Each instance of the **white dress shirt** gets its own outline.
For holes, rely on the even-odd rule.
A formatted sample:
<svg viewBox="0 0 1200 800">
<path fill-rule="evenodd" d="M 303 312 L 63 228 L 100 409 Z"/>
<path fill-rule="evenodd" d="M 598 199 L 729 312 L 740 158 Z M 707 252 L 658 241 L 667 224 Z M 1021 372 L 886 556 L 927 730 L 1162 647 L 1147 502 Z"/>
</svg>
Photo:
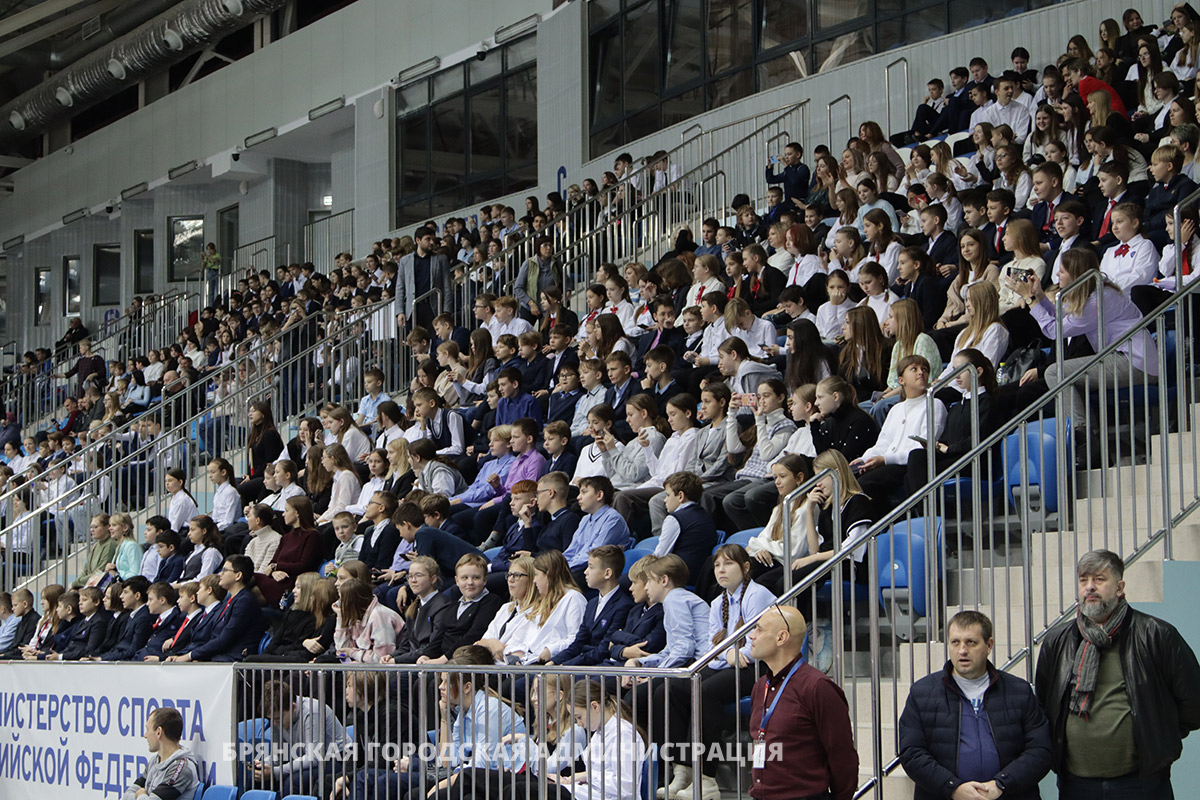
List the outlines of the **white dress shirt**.
<svg viewBox="0 0 1200 800">
<path fill-rule="evenodd" d="M 228 481 L 219 485 L 214 493 L 212 519 L 219 529 L 223 529 L 232 524 L 240 517 L 241 497 L 232 484 Z"/>
<path fill-rule="evenodd" d="M 640 443 L 635 445 L 632 441 L 629 446 L 636 446 L 644 450 L 645 460 L 650 473 L 649 479 L 636 488 L 661 488 L 668 477 L 676 472 L 683 471 L 694 455 L 698 439 L 698 428 L 692 427 L 680 432 L 674 432 L 667 440 L 661 451 L 656 454 L 653 446 L 642 448 Z"/>
<path fill-rule="evenodd" d="M 882 456 L 887 465 L 903 465 L 907 463 L 909 451 L 922 446 L 911 437 L 930 438 L 927 416 L 927 400 L 923 395 L 897 404 L 889 411 L 876 443 L 863 454 L 864 459 Z M 944 430 L 947 412 L 944 403 L 934 398 L 934 422 L 932 436 L 936 440 Z"/>
<path fill-rule="evenodd" d="M 346 511 L 357 516 L 361 516 L 365 513 L 366 507 L 369 504 L 374 493 L 382 490 L 385 482 L 384 478 L 378 477 L 371 477 L 362 487 L 359 494 L 358 500 L 354 503 L 346 507 Z"/>
<path fill-rule="evenodd" d="M 519 631 L 520 636 L 511 640 L 505 649 L 505 654 L 522 652 L 521 662 L 527 664 L 536 662 L 543 651 L 548 649 L 551 654 L 559 652 L 573 642 L 581 627 L 586 609 L 587 601 L 582 592 L 575 590 L 566 592 L 551 612 L 545 623 L 539 625 L 536 619 L 529 619 L 529 626 Z"/>
<path fill-rule="evenodd" d="M 1127 242 L 1119 242 L 1105 252 L 1100 265 L 1103 274 L 1126 293 L 1134 286 L 1152 284 L 1158 272 L 1159 256 L 1154 244 L 1138 233 Z"/>
<path fill-rule="evenodd" d="M 746 344 L 750 356 L 754 358 L 763 358 L 767 356 L 764 346 L 776 344 L 777 336 L 775 325 L 766 320 L 756 316 L 748 331 L 738 326 L 733 327 L 732 335 L 743 340 Z"/>
<path fill-rule="evenodd" d="M 836 305 L 831 302 L 827 301 L 819 306 L 816 316 L 816 323 L 821 339 L 827 341 L 832 341 L 841 334 L 844 322 L 849 310 L 856 305 L 848 300 L 844 300 L 841 304 Z"/>
<path fill-rule="evenodd" d="M 700 357 L 709 359 L 714 365 L 718 357 L 718 347 L 732 335 L 728 330 L 723 319 L 719 319 L 704 327 L 699 353 Z"/>
</svg>

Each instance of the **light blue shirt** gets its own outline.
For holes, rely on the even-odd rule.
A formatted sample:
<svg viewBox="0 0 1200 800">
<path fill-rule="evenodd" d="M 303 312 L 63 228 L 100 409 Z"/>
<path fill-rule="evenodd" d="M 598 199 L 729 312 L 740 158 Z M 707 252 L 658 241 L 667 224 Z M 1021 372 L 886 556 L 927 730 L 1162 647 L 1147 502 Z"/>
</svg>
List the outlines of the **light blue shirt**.
<svg viewBox="0 0 1200 800">
<path fill-rule="evenodd" d="M 0 624 L 0 651 L 9 649 L 12 645 L 21 617 L 12 614 Z"/>
<path fill-rule="evenodd" d="M 665 668 L 688 665 L 705 652 L 710 639 L 705 638 L 708 625 L 709 607 L 700 597 L 683 588 L 676 588 L 668 593 L 663 603 L 663 617 L 666 634 L 666 646 L 662 651 L 638 658 L 640 666 Z"/>
<path fill-rule="evenodd" d="M 363 417 L 363 424 L 368 425 L 373 425 L 377 418 L 378 405 L 389 398 L 381 391 L 378 396 L 373 398 L 369 393 L 363 395 L 360 399 L 357 413 Z"/>
<path fill-rule="evenodd" d="M 610 506 L 606 505 L 599 510 L 585 516 L 579 525 L 564 555 L 569 565 L 573 569 L 586 566 L 589 552 L 593 549 L 602 545 L 611 544 L 626 548 L 632 544 L 630 531 L 623 517 Z"/>
<path fill-rule="evenodd" d="M 753 620 L 778 599 L 770 590 L 751 580 L 745 587 L 745 592 L 739 585 L 732 593 L 725 591 L 711 603 L 708 626 L 708 642 L 715 642 L 718 635 L 722 638 L 726 638 L 744 624 Z M 707 665 L 714 669 L 723 669 L 731 666 L 723 653 Z M 750 659 L 750 645 L 748 638 L 740 651 Z M 722 622 L 725 597 L 729 598 L 727 621 Z"/>
<path fill-rule="evenodd" d="M 863 221 L 867 212 L 874 209 L 878 209 L 887 214 L 890 220 L 893 232 L 898 232 L 899 228 L 896 212 L 890 202 L 881 197 L 874 203 L 860 206 L 856 222 L 856 226 L 861 232 L 863 228 Z"/>
<path fill-rule="evenodd" d="M 591 391 L 583 390 L 577 401 L 571 425 L 571 431 L 574 436 L 582 435 L 588 424 L 587 416 L 589 411 L 604 402 L 606 389 L 605 384 L 601 383 Z"/>
<path fill-rule="evenodd" d="M 513 454 L 509 453 L 497 459 L 489 460 L 481 465 L 475 481 L 463 492 L 456 496 L 464 505 L 471 507 L 478 507 L 502 493 L 492 488 L 488 481 L 490 475 L 497 474 L 503 484 L 515 459 Z"/>
<path fill-rule="evenodd" d="M 503 737 L 516 733 L 525 733 L 524 722 L 512 707 L 496 696 L 480 690 L 474 693 L 470 707 L 460 711 L 450 727 L 451 739 L 448 756 L 452 766 L 518 772 L 525 766 L 524 747 L 500 744 Z M 449 680 L 454 681 L 466 676 L 449 672 Z M 437 730 L 431 730 L 428 737 L 436 743 Z"/>
</svg>

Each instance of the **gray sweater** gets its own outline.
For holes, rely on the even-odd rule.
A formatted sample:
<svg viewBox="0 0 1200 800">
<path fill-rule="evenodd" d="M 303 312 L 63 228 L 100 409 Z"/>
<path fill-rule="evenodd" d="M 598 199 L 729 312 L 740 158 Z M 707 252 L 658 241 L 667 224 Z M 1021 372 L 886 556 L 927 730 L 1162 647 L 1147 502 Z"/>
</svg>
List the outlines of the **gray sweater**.
<svg viewBox="0 0 1200 800">
<path fill-rule="evenodd" d="M 196 756 L 183 745 L 163 762 L 157 755 L 149 764 L 144 775 L 125 791 L 122 800 L 134 800 L 140 788 L 145 788 L 149 796 L 164 800 L 191 799 L 193 792 L 200 782 L 200 767 Z"/>
</svg>

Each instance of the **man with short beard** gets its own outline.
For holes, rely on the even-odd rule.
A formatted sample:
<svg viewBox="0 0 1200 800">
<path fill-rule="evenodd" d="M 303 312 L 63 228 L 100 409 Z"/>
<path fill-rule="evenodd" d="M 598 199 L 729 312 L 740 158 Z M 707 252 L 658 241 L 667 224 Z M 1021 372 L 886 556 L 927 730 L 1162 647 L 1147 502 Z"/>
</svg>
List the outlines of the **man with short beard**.
<svg viewBox="0 0 1200 800">
<path fill-rule="evenodd" d="M 1077 564 L 1079 606 L 1075 619 L 1060 623 L 1046 635 L 1038 660 L 1034 689 L 1050 722 L 1053 758 L 1061 800 L 1107 797 L 1171 798 L 1170 767 L 1181 755 L 1183 737 L 1200 727 L 1200 666 L 1194 653 L 1173 625 L 1131 608 L 1125 599 L 1124 562 L 1116 553 L 1098 549 L 1083 556 Z"/>
</svg>

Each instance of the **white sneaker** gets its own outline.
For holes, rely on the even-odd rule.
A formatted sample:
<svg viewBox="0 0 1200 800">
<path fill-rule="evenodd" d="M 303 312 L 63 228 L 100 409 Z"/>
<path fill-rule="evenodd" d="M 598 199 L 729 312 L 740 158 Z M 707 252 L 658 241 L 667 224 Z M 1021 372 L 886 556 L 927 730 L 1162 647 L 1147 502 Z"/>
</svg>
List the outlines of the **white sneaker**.
<svg viewBox="0 0 1200 800">
<path fill-rule="evenodd" d="M 720 800 L 721 796 L 721 791 L 716 779 L 702 774 L 701 779 L 701 791 L 700 796 L 701 800 Z M 674 800 L 693 800 L 694 790 L 694 783 L 674 795 Z"/>
<path fill-rule="evenodd" d="M 691 767 L 680 765 L 675 765 L 673 769 L 673 774 L 672 779 L 668 786 L 658 788 L 655 796 L 661 800 L 667 800 L 667 798 L 673 798 L 681 791 L 686 790 L 690 790 L 692 783 L 692 771 Z"/>
</svg>

